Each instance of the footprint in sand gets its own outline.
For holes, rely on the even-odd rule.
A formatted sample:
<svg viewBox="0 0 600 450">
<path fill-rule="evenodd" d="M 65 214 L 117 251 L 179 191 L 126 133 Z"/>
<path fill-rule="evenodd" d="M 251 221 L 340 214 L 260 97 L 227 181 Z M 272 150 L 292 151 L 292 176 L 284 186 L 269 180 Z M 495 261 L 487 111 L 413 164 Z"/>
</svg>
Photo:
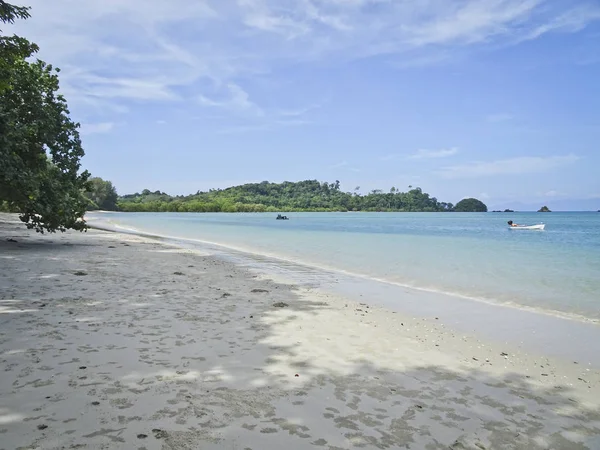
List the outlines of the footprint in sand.
<svg viewBox="0 0 600 450">
<path fill-rule="evenodd" d="M 167 436 L 167 432 L 163 430 L 159 429 L 153 429 L 152 431 L 154 435 L 155 438 L 158 439 L 166 438 Z"/>
</svg>

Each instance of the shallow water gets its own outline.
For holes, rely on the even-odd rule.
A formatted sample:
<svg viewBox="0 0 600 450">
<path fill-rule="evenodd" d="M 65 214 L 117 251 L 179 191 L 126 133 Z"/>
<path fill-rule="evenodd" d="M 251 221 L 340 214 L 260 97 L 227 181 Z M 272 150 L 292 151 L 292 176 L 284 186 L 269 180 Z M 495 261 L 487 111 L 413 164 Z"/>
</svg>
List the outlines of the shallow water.
<svg viewBox="0 0 600 450">
<path fill-rule="evenodd" d="M 289 221 L 276 221 L 273 214 L 121 213 L 95 215 L 123 227 L 174 237 L 212 242 L 253 253 L 281 258 L 303 264 L 355 274 L 366 278 L 489 301 L 584 316 L 593 319 L 600 319 L 600 213 L 474 213 L 288 213 Z M 546 223 L 546 231 L 510 230 L 506 224 L 509 218 L 520 224 Z"/>
</svg>

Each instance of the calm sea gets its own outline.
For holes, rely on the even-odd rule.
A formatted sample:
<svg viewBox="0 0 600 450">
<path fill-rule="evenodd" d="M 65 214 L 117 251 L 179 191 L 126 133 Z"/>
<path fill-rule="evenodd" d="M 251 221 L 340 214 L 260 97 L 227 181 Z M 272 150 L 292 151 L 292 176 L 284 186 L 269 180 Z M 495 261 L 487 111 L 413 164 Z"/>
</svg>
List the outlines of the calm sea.
<svg viewBox="0 0 600 450">
<path fill-rule="evenodd" d="M 114 213 L 101 216 L 119 226 L 172 237 L 206 241 L 253 253 L 275 257 L 312 266 L 340 271 L 401 285 L 459 295 L 486 301 L 512 304 L 600 319 L 600 213 L 552 213 L 288 213 L 289 221 L 275 221 L 275 214 Z M 510 219 L 520 224 L 546 223 L 545 231 L 509 230 L 505 222 Z"/>
</svg>

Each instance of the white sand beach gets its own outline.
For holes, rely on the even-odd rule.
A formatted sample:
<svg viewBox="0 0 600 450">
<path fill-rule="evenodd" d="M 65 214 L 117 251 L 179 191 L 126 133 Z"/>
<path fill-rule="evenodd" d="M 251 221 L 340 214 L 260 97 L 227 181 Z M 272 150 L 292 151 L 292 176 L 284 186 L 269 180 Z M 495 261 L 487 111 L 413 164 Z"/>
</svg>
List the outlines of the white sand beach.
<svg viewBox="0 0 600 450">
<path fill-rule="evenodd" d="M 536 354 L 454 331 L 434 316 L 424 319 L 370 304 L 368 298 L 359 303 L 315 289 L 285 284 L 264 277 L 205 252 L 184 249 L 146 238 L 95 230 L 42 235 L 27 230 L 14 215 L 0 215 L 0 449 L 306 449 L 311 448 L 334 449 L 600 449 L 600 372 L 584 363 Z"/>
</svg>

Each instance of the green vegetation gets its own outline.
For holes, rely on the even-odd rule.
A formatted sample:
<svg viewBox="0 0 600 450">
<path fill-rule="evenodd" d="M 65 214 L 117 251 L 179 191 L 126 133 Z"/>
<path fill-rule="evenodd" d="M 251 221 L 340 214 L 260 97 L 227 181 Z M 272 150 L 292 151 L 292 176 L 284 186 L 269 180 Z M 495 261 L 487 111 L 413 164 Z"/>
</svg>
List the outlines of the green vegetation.
<svg viewBox="0 0 600 450">
<path fill-rule="evenodd" d="M 20 219 L 38 232 L 64 230 L 68 228 L 83 230 L 87 227 L 82 219 L 88 202 L 83 193 L 87 188 L 88 171 L 80 172 L 80 159 L 84 155 L 78 131 L 79 124 L 70 121 L 66 100 L 57 94 L 59 87 L 58 70 L 40 60 L 28 61 L 38 50 L 38 46 L 21 37 L 0 35 L 0 206 L 7 210 L 20 212 Z M 30 16 L 27 8 L 14 6 L 0 0 L 0 24 L 12 23 L 17 19 L 26 19 Z"/>
<path fill-rule="evenodd" d="M 541 207 L 538 211 L 539 212 L 551 212 L 551 210 L 546 206 Z"/>
<path fill-rule="evenodd" d="M 363 196 L 357 187 L 352 193 L 341 191 L 339 181 L 329 183 L 312 180 L 297 182 L 272 183 L 264 182 L 202 192 L 187 196 L 172 197 L 162 192 L 145 190 L 141 193 L 119 197 L 112 183 L 96 177 L 89 180 L 89 172 L 81 170 L 80 161 L 84 154 L 78 130 L 79 124 L 70 120 L 66 99 L 58 94 L 59 88 L 58 70 L 40 60 L 30 61 L 39 49 L 37 45 L 22 37 L 0 35 L 0 210 L 20 213 L 21 220 L 38 232 L 72 229 L 85 230 L 86 226 L 83 216 L 86 210 L 94 209 L 132 211 L 213 212 L 336 211 L 488 211 L 484 204 L 474 199 L 467 200 L 477 203 L 467 204 L 465 199 L 455 208 L 451 203 L 440 202 L 418 188 L 409 187 L 408 192 L 401 192 L 393 186 L 388 193 L 377 189 Z M 12 23 L 16 20 L 30 18 L 29 8 L 15 6 L 0 0 L 0 24 Z"/>
<path fill-rule="evenodd" d="M 487 207 L 484 203 L 477 199 L 473 198 L 469 198 L 461 200 L 457 203 L 454 209 L 458 212 L 486 212 L 488 211 Z"/>
<path fill-rule="evenodd" d="M 118 195 L 116 190 L 111 182 L 98 177 L 94 177 L 89 180 L 89 191 L 85 192 L 85 196 L 89 202 L 87 209 L 90 210 L 98 210 L 113 211 L 117 210 L 117 205 Z"/>
<path fill-rule="evenodd" d="M 192 195 L 172 197 L 161 191 L 152 192 L 148 190 L 138 193 L 119 197 L 118 205 L 120 210 L 132 212 L 250 212 L 309 211 L 313 212 L 338 211 L 386 211 L 429 212 L 454 211 L 452 203 L 439 202 L 435 197 L 431 197 L 419 188 L 412 188 L 407 192 L 402 192 L 395 188 L 386 193 L 380 190 L 375 190 L 365 195 L 358 194 L 359 187 L 353 193 L 341 191 L 339 180 L 334 183 L 320 182 L 315 179 L 297 182 L 271 183 L 266 181 L 204 192 L 198 192 Z M 487 211 L 484 204 L 478 201 L 482 206 Z"/>
</svg>

